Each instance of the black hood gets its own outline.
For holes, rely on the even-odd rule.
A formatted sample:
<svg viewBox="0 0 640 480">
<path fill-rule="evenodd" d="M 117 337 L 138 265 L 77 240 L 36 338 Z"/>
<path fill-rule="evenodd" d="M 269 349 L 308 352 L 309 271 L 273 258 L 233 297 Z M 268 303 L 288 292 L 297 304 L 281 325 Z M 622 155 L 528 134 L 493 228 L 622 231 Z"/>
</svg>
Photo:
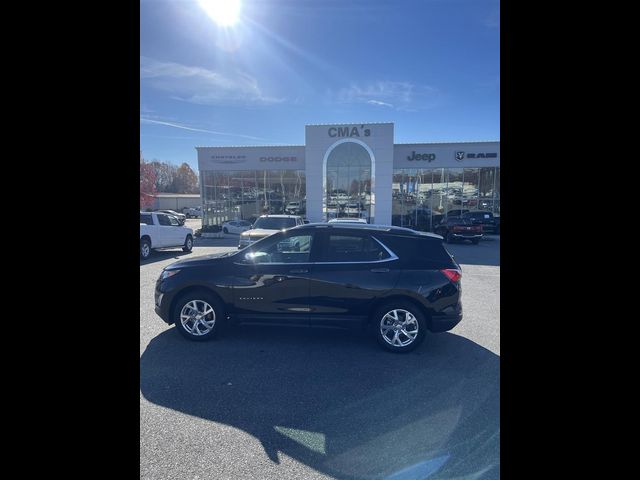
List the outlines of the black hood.
<svg viewBox="0 0 640 480">
<path fill-rule="evenodd" d="M 223 258 L 227 258 L 233 254 L 238 252 L 231 251 L 233 252 L 226 252 L 214 254 L 205 255 L 187 259 L 178 261 L 166 267 L 165 270 L 173 269 L 177 269 L 209 265 L 216 262 Z"/>
</svg>

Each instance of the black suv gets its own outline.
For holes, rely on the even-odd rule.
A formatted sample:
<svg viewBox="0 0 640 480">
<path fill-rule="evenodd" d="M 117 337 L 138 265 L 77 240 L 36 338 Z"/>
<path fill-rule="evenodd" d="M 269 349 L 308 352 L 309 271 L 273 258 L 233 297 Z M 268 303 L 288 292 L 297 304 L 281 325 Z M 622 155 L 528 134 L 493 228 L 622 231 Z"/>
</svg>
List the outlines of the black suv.
<svg viewBox="0 0 640 480">
<path fill-rule="evenodd" d="M 312 223 L 291 228 L 260 240 L 243 250 L 204 256 L 174 263 L 163 270 L 155 288 L 155 311 L 167 324 L 175 324 L 178 331 L 190 340 L 205 340 L 215 335 L 222 323 L 249 323 L 335 327 L 369 327 L 374 330 L 379 344 L 391 351 L 404 352 L 415 348 L 424 338 L 427 330 L 440 333 L 451 329 L 462 320 L 460 267 L 444 247 L 440 236 L 399 227 L 352 224 Z"/>
</svg>

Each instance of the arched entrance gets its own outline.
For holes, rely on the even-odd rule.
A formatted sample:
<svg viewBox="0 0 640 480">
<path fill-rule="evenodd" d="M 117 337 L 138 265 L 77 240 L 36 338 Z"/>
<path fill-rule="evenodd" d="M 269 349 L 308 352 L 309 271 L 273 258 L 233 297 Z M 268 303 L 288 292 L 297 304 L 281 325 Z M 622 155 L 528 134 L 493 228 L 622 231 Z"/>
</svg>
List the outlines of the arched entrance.
<svg viewBox="0 0 640 480">
<path fill-rule="evenodd" d="M 373 153 L 369 147 L 361 141 L 353 139 L 345 139 L 337 142 L 328 149 L 325 155 L 323 163 L 323 219 L 326 221 L 332 218 L 340 218 L 347 217 L 364 218 L 371 223 L 374 216 L 375 197 L 373 193 L 375 161 Z"/>
</svg>

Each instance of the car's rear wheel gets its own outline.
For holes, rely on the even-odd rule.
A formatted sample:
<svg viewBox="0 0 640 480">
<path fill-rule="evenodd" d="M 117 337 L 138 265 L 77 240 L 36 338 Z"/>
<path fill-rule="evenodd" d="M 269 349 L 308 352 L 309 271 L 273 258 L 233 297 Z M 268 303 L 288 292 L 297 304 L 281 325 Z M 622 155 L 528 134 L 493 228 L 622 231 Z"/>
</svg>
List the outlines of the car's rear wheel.
<svg viewBox="0 0 640 480">
<path fill-rule="evenodd" d="M 216 297 L 208 292 L 200 290 L 188 293 L 178 298 L 174 306 L 172 319 L 179 333 L 189 340 L 198 341 L 204 341 L 214 337 L 220 328 L 220 324 L 224 314 L 222 306 Z"/>
<path fill-rule="evenodd" d="M 146 259 L 150 256 L 151 252 L 151 245 L 148 239 L 142 239 L 140 242 L 140 255 L 141 259 L 145 260 Z"/>
<path fill-rule="evenodd" d="M 377 340 L 382 347 L 390 351 L 401 353 L 410 351 L 417 347 L 425 338 L 427 328 L 425 318 L 422 312 L 413 304 L 409 302 L 398 301 L 388 303 L 384 305 L 376 311 L 374 318 L 374 322 Z"/>
<path fill-rule="evenodd" d="M 187 235 L 185 242 L 183 246 L 183 251 L 187 252 L 191 252 L 193 247 L 193 239 L 191 235 Z"/>
</svg>

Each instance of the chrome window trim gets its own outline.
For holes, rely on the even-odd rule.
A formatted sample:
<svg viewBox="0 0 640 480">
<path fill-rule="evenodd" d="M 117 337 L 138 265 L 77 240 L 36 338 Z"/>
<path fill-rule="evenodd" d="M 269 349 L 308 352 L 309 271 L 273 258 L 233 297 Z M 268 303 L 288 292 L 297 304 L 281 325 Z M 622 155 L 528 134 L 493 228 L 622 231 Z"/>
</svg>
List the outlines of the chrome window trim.
<svg viewBox="0 0 640 480">
<path fill-rule="evenodd" d="M 359 261 L 337 262 L 306 262 L 288 263 L 282 262 L 266 263 L 262 263 L 254 264 L 250 263 L 234 262 L 234 264 L 241 265 L 316 265 L 341 264 L 339 265 L 350 264 L 375 264 L 388 262 L 400 259 L 399 257 L 382 242 L 375 237 L 371 236 L 378 243 L 389 253 L 390 257 L 382 260 L 366 261 Z"/>
</svg>

